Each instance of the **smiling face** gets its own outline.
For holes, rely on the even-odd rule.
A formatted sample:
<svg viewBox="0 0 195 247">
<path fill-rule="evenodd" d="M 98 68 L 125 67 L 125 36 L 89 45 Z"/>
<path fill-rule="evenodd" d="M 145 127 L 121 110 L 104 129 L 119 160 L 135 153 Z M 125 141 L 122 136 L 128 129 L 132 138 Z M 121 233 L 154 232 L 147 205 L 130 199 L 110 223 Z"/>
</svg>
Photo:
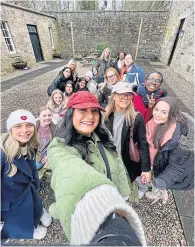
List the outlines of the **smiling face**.
<svg viewBox="0 0 195 247">
<path fill-rule="evenodd" d="M 92 69 L 92 73 L 95 75 L 97 75 L 98 71 L 97 72 L 97 68 L 93 67 Z"/>
<path fill-rule="evenodd" d="M 159 101 L 156 105 L 153 110 L 153 118 L 155 123 L 158 124 L 162 124 L 167 122 L 168 120 L 170 108 L 170 106 L 167 102 L 163 101 Z"/>
<path fill-rule="evenodd" d="M 110 56 L 110 52 L 109 49 L 106 49 L 104 52 L 104 57 L 107 58 Z"/>
<path fill-rule="evenodd" d="M 52 118 L 52 114 L 50 110 L 48 109 L 45 110 L 41 112 L 40 111 L 39 118 L 41 127 L 42 126 L 46 126 L 50 124 L 51 124 Z"/>
<path fill-rule="evenodd" d="M 68 68 L 66 68 L 63 73 L 63 74 L 65 78 L 69 78 L 71 75 L 71 70 Z"/>
<path fill-rule="evenodd" d="M 72 84 L 67 84 L 65 88 L 66 93 L 71 94 L 73 92 L 73 88 Z"/>
<path fill-rule="evenodd" d="M 85 88 L 86 84 L 86 82 L 87 81 L 83 80 L 79 82 L 78 81 L 79 87 L 80 89 Z"/>
<path fill-rule="evenodd" d="M 119 55 L 119 59 L 122 60 L 124 59 L 125 55 L 122 51 Z"/>
<path fill-rule="evenodd" d="M 89 76 L 85 76 L 85 80 L 88 82 L 92 80 L 91 79 Z"/>
<path fill-rule="evenodd" d="M 59 106 L 62 102 L 63 98 L 61 94 L 60 93 L 56 93 L 55 95 L 54 93 L 53 100 L 55 103 L 55 104 Z"/>
<path fill-rule="evenodd" d="M 69 66 L 73 72 L 74 71 L 75 71 L 77 66 L 76 63 L 77 62 L 72 62 Z"/>
<path fill-rule="evenodd" d="M 16 140 L 21 143 L 26 143 L 30 141 L 30 140 L 33 136 L 35 132 L 35 128 L 33 124 L 29 123 L 20 123 L 15 125 L 14 125 L 12 129 L 11 128 L 12 137 Z"/>
<path fill-rule="evenodd" d="M 149 75 L 145 82 L 145 85 L 148 91 L 150 92 L 154 92 L 156 91 L 160 88 L 162 80 L 161 75 L 156 73 L 153 73 Z"/>
<path fill-rule="evenodd" d="M 74 109 L 73 116 L 73 125 L 77 132 L 83 135 L 90 137 L 92 132 L 93 132 L 98 125 L 99 124 L 100 116 L 99 109 L 97 108 L 89 108 L 85 109 Z"/>
<path fill-rule="evenodd" d="M 130 66 L 133 62 L 132 56 L 129 54 L 125 56 L 125 64 L 126 66 Z"/>
<path fill-rule="evenodd" d="M 112 71 L 108 71 L 106 75 L 108 82 L 108 83 L 113 85 L 114 84 L 117 82 L 117 78 L 115 72 L 111 70 Z"/>
<path fill-rule="evenodd" d="M 113 96 L 113 101 L 114 99 L 116 111 L 122 111 L 126 109 L 131 102 L 133 96 L 132 93 L 125 93 L 121 94 L 115 93 Z"/>
</svg>

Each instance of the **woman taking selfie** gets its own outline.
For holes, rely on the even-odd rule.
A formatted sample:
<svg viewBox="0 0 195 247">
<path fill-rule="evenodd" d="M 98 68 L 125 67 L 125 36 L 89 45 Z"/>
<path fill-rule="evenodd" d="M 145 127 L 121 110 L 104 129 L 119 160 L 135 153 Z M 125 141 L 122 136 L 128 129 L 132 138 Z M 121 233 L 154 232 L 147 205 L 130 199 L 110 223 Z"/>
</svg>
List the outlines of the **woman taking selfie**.
<svg viewBox="0 0 195 247">
<path fill-rule="evenodd" d="M 67 111 L 64 119 L 54 139 L 49 146 L 48 153 L 49 162 L 52 169 L 52 174 L 51 185 L 55 194 L 56 202 L 50 206 L 50 213 L 62 223 L 66 235 L 72 244 L 79 245 L 99 242 L 105 239 L 104 234 L 107 230 L 105 225 L 98 231 L 104 222 L 110 223 L 116 217 L 112 214 L 115 212 L 122 221 L 122 229 L 128 229 L 128 234 L 130 234 L 129 229 L 132 226 L 135 231 L 133 235 L 133 245 L 140 245 L 145 243 L 145 239 L 139 218 L 133 209 L 126 204 L 124 197 L 131 197 L 131 185 L 122 162 L 111 139 L 108 130 L 101 125 L 101 115 L 100 111 L 105 111 L 100 106 L 95 96 L 89 92 L 77 92 L 71 96 L 67 106 Z M 109 234 L 105 241 L 112 241 L 113 236 Z M 115 238 L 115 243 L 121 243 L 123 237 L 117 241 Z M 117 222 L 115 220 L 115 230 L 111 233 L 116 233 Z M 127 220 L 123 220 L 121 216 L 124 216 Z"/>
<path fill-rule="evenodd" d="M 112 92 L 111 96 L 110 101 L 107 107 L 105 117 L 105 125 L 110 131 L 112 133 L 117 150 L 121 155 L 124 163 L 127 169 L 129 175 L 132 183 L 138 176 L 141 176 L 141 180 L 139 184 L 139 196 L 142 197 L 147 190 L 147 185 L 144 190 L 142 183 L 148 183 L 151 178 L 151 172 L 148 145 L 146 139 L 146 131 L 144 122 L 143 118 L 141 114 L 136 112 L 133 105 L 132 100 L 134 94 L 132 91 L 132 87 L 130 83 L 124 82 L 119 82 L 113 86 Z M 137 143 L 138 148 L 140 155 L 140 161 L 133 161 L 129 154 L 130 136 L 132 134 L 134 143 Z"/>
<path fill-rule="evenodd" d="M 40 183 L 36 166 L 35 157 L 35 150 L 39 147 L 39 142 L 36 129 L 36 121 L 31 112 L 24 110 L 16 110 L 10 114 L 7 120 L 7 130 L 8 132 L 2 135 L 1 144 L 1 216 L 1 220 L 4 224 L 1 233 L 2 240 L 8 238 L 15 239 L 42 239 L 46 236 L 47 228 L 51 223 L 51 217 L 43 208 L 42 201 L 37 191 L 40 187 Z M 42 226 L 38 225 L 40 221 L 44 225 Z"/>
<path fill-rule="evenodd" d="M 152 191 L 145 194 L 146 198 L 153 200 L 153 203 L 161 199 L 164 204 L 168 201 L 168 196 L 167 189 L 186 190 L 194 188 L 194 155 L 191 151 L 186 149 L 181 140 L 181 136 L 188 137 L 188 131 L 189 125 L 187 115 L 182 114 L 180 111 L 180 106 L 176 99 L 169 97 L 165 97 L 159 99 L 155 104 L 153 108 L 153 118 L 147 123 L 146 127 L 147 139 L 149 146 L 151 165 L 153 168 L 154 175 Z"/>
</svg>

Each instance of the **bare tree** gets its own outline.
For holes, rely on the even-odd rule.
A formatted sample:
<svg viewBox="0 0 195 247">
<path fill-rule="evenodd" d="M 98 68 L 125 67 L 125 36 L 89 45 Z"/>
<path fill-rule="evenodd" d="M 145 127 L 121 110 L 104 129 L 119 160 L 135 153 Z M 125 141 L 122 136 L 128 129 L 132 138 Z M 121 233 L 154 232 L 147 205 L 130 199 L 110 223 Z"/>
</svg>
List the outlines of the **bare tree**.
<svg viewBox="0 0 195 247">
<path fill-rule="evenodd" d="M 119 0 L 54 0 L 50 1 L 36 0 L 28 0 L 24 1 L 20 0 L 3 0 L 6 1 L 6 2 L 22 6 L 28 8 L 41 11 L 72 11 L 89 10 L 93 11 L 94 10 L 115 10 L 113 11 L 120 10 L 118 11 L 123 10 L 146 11 L 165 10 L 169 10 L 172 0 L 168 1 L 158 1 L 160 0 L 152 1 L 141 1 Z"/>
<path fill-rule="evenodd" d="M 127 10 L 144 11 L 149 11 L 164 10 L 168 10 L 170 6 L 171 2 L 171 1 L 139 1 L 131 1 L 125 0 L 125 4 L 124 2 L 125 8 Z"/>
</svg>

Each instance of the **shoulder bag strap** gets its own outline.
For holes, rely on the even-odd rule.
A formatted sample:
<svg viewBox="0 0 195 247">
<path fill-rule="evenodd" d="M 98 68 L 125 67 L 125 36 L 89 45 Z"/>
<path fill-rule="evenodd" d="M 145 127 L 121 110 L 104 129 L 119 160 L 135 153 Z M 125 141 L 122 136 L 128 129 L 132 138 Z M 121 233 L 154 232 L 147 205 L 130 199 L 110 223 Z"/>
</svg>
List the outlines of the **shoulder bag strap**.
<svg viewBox="0 0 195 247">
<path fill-rule="evenodd" d="M 139 85 L 139 79 L 137 71 L 136 74 L 136 84 Z"/>
<path fill-rule="evenodd" d="M 103 159 L 106 166 L 107 172 L 107 177 L 112 181 L 111 175 L 110 168 L 106 154 L 103 146 L 100 141 L 99 143 L 98 141 L 98 147 L 101 155 Z"/>
<path fill-rule="evenodd" d="M 131 124 L 130 129 L 130 138 L 131 136 L 133 140 L 133 136 L 134 126 L 135 120 L 137 116 L 137 112 L 134 120 Z"/>
<path fill-rule="evenodd" d="M 132 125 L 130 127 L 130 136 L 133 140 L 133 124 L 134 126 L 133 122 Z"/>
</svg>

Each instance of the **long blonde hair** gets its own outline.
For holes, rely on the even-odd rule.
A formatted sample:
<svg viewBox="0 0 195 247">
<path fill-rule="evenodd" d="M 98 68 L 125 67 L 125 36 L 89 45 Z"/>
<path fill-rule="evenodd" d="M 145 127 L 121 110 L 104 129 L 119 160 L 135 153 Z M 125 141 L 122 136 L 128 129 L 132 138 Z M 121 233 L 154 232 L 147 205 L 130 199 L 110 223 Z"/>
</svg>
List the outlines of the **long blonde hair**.
<svg viewBox="0 0 195 247">
<path fill-rule="evenodd" d="M 59 108 L 59 110 L 64 109 L 65 107 L 65 97 L 62 91 L 58 89 L 56 89 L 52 92 L 49 102 L 48 101 L 47 106 L 53 113 L 54 108 Z M 58 93 L 61 94 L 62 98 L 62 101 L 60 105 L 58 106 L 54 101 L 54 95 Z"/>
<path fill-rule="evenodd" d="M 73 59 L 71 59 L 68 63 L 67 65 L 72 71 L 72 72 L 76 72 L 77 67 L 77 64 L 75 60 Z M 74 70 L 72 70 L 72 68 L 69 67 L 74 63 L 75 65 L 76 63 L 76 66 Z"/>
<path fill-rule="evenodd" d="M 5 153 L 7 157 L 7 159 L 10 165 L 7 175 L 10 177 L 14 176 L 15 175 L 17 171 L 17 167 L 13 164 L 10 162 L 14 162 L 13 161 L 16 156 L 20 156 L 22 154 L 21 149 L 19 142 L 15 139 L 13 137 L 11 131 L 8 132 L 1 135 L 1 147 Z M 34 126 L 35 130 L 34 134 L 32 137 L 26 144 L 27 150 L 27 154 L 29 158 L 34 159 L 35 159 L 35 149 L 39 147 L 40 141 L 37 132 L 36 128 Z"/>
<path fill-rule="evenodd" d="M 110 61 L 111 59 L 111 53 L 109 48 L 105 48 L 102 53 L 100 57 L 101 60 Z M 108 58 L 105 58 L 105 54 L 104 56 L 105 51 L 109 52 L 109 54 Z"/>
<path fill-rule="evenodd" d="M 134 106 L 132 101 L 132 99 L 127 107 L 126 106 L 125 113 L 125 118 L 127 125 L 131 125 L 134 121 L 137 114 L 134 108 Z M 109 100 L 108 106 L 106 107 L 105 120 L 108 120 L 109 117 L 111 113 L 112 113 L 116 112 L 116 108 L 114 99 L 112 98 L 114 98 L 114 94 L 111 94 L 111 96 Z"/>
</svg>

